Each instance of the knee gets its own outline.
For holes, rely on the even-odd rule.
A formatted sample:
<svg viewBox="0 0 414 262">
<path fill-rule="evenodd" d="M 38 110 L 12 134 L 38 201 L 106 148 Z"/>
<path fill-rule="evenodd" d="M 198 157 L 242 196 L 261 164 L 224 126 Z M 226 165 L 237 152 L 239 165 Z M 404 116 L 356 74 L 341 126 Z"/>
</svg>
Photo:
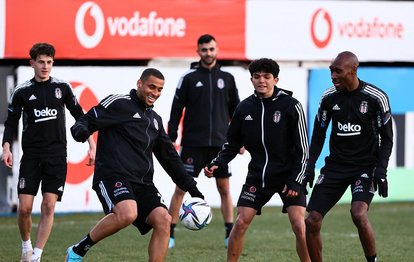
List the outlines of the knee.
<svg viewBox="0 0 414 262">
<path fill-rule="evenodd" d="M 317 232 L 319 232 L 321 227 L 322 220 L 322 216 L 309 215 L 305 220 L 306 228 L 306 230 L 312 233 Z"/>
<path fill-rule="evenodd" d="M 300 235 L 304 235 L 305 233 L 306 228 L 305 223 L 303 219 L 297 219 L 293 221 L 291 221 L 292 232 L 293 231 L 295 235 L 299 236 Z"/>
<path fill-rule="evenodd" d="M 226 185 L 217 185 L 217 189 L 219 193 L 221 196 L 225 196 L 230 195 L 230 190 L 228 186 Z"/>
<path fill-rule="evenodd" d="M 55 202 L 47 201 L 43 201 L 41 205 L 41 209 L 42 215 L 51 216 L 53 216 L 55 208 Z"/>
<path fill-rule="evenodd" d="M 367 218 L 367 212 L 365 210 L 357 209 L 351 209 L 351 216 L 353 221 L 355 225 L 359 225 L 365 222 Z"/>
<path fill-rule="evenodd" d="M 122 226 L 127 226 L 131 224 L 136 220 L 138 215 L 136 210 L 129 210 L 128 212 L 124 212 L 114 213 L 116 215 L 118 223 Z"/>
<path fill-rule="evenodd" d="M 27 217 L 31 216 L 32 211 L 32 207 L 31 206 L 23 207 L 24 206 L 19 206 L 18 211 L 20 217 Z"/>
<path fill-rule="evenodd" d="M 159 215 L 159 220 L 161 220 L 157 222 L 163 226 L 167 227 L 169 230 L 170 225 L 172 221 L 172 217 L 171 216 L 168 212 L 164 212 L 160 217 Z"/>
<path fill-rule="evenodd" d="M 154 229 L 165 232 L 167 234 L 171 233 L 170 232 L 170 227 L 172 220 L 171 214 L 170 216 L 168 212 L 167 212 L 160 214 L 156 217 L 154 225 Z"/>
<path fill-rule="evenodd" d="M 236 221 L 233 227 L 233 231 L 234 230 L 239 233 L 243 233 L 246 232 L 249 226 L 249 223 L 243 219 L 242 219 L 239 217 Z"/>
</svg>

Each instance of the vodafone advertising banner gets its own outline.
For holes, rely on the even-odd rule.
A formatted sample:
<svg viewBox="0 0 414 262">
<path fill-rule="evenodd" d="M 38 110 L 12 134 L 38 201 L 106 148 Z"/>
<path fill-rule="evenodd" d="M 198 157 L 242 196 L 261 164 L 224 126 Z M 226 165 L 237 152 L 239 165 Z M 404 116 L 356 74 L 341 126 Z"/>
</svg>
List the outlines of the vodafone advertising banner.
<svg viewBox="0 0 414 262">
<path fill-rule="evenodd" d="M 220 39 L 220 58 L 225 59 L 236 59 L 244 56 L 245 0 L 221 1 L 200 1 L 174 0 L 166 1 L 162 0 L 142 1 L 135 0 L 107 1 L 102 0 L 84 1 L 67 1 L 45 0 L 34 1 L 18 0 L 6 1 L 6 15 L 0 18 L 6 17 L 6 30 L 4 58 L 27 58 L 30 47 L 36 42 L 51 42 L 57 49 L 57 59 L 150 59 L 160 57 L 194 57 L 196 42 L 200 34 L 209 33 Z"/>
<path fill-rule="evenodd" d="M 349 50 L 357 54 L 361 61 L 414 61 L 414 25 L 413 21 L 414 7 L 414 2 L 382 1 L 274 1 L 250 0 L 246 3 L 246 55 L 249 60 L 265 56 L 280 60 L 309 60 L 314 61 L 322 60 L 329 61 L 342 51 Z"/>
<path fill-rule="evenodd" d="M 414 12 L 414 2 L 392 1 L 278 1 L 256 0 L 197 0 L 193 1 L 181 0 L 157 0 L 149 1 L 127 0 L 115 1 L 93 0 L 64 1 L 46 0 L 31 1 L 19 0 L 0 0 L 0 58 L 26 58 L 31 45 L 36 42 L 47 41 L 57 46 L 57 59 L 140 59 L 194 57 L 195 44 L 198 36 L 204 33 L 211 33 L 218 38 L 220 50 L 220 58 L 242 60 L 270 57 L 280 61 L 330 61 L 339 51 L 350 50 L 356 53 L 362 61 L 414 61 L 414 24 L 411 19 Z"/>
<path fill-rule="evenodd" d="M 5 38 L 5 21 L 6 17 L 5 6 L 5 0 L 0 0 L 0 59 L 2 59 L 4 55 L 4 46 L 6 41 Z"/>
<path fill-rule="evenodd" d="M 145 67 L 58 67 L 54 66 L 51 75 L 70 82 L 79 101 L 86 111 L 110 94 L 125 94 L 136 87 L 136 82 Z M 67 180 L 62 201 L 56 207 L 56 212 L 101 211 L 101 205 L 95 193 L 91 188 L 92 184 L 93 168 L 86 166 L 88 143 L 78 143 L 71 137 L 69 128 L 75 123 L 73 118 L 67 111 L 68 171 Z M 157 67 L 164 74 L 166 81 L 162 94 L 155 104 L 154 110 L 162 116 L 164 127 L 166 127 L 169 117 L 171 105 L 177 84 L 181 76 L 189 68 L 177 67 Z M 293 91 L 294 95 L 302 104 L 307 116 L 307 87 L 308 71 L 304 69 L 292 68 L 281 68 L 279 86 Z M 231 170 L 233 174 L 230 184 L 233 198 L 237 199 L 247 174 L 247 166 L 250 159 L 250 154 L 238 155 L 231 163 Z M 155 166 L 155 177 L 154 181 L 168 206 L 175 187 L 175 185 L 159 164 L 154 156 Z M 223 70 L 231 72 L 235 77 L 241 100 L 254 93 L 248 70 L 240 67 L 224 67 Z M 216 207 L 220 206 L 220 198 L 216 189 L 215 180 L 207 178 L 201 173 L 198 179 L 200 189 L 205 195 L 206 199 L 211 205 Z M 21 83 L 33 77 L 33 67 L 19 67 L 17 71 L 18 83 Z M 268 205 L 280 205 L 281 201 L 277 194 Z M 33 208 L 35 212 L 39 212 L 41 199 L 37 197 Z M 18 186 L 13 186 L 10 190 L 15 190 Z M 15 176 L 19 175 L 15 172 Z"/>
</svg>

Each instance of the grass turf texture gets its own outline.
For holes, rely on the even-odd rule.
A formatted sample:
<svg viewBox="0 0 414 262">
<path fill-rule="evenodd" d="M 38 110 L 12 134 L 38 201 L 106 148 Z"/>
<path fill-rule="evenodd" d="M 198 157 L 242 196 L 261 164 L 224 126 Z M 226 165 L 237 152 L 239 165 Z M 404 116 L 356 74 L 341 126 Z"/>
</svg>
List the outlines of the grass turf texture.
<svg viewBox="0 0 414 262">
<path fill-rule="evenodd" d="M 401 203 L 372 203 L 369 215 L 376 234 L 377 251 L 381 261 L 411 261 L 413 256 L 414 237 L 414 202 L 405 202 Z M 240 261 L 298 261 L 295 249 L 295 240 L 286 215 L 281 214 L 280 207 L 265 207 L 261 216 L 256 216 L 247 233 L 245 245 Z M 168 251 L 166 261 L 226 261 L 226 250 L 224 246 L 224 228 L 222 219 L 219 209 L 213 209 L 214 216 L 212 222 L 207 228 L 200 231 L 189 231 L 179 224 L 176 230 L 176 247 Z M 322 230 L 324 260 L 329 261 L 365 261 L 356 229 L 352 223 L 349 211 L 349 204 L 338 205 L 326 216 Z M 141 236 L 135 228 L 131 226 L 96 244 L 85 257 L 84 261 L 148 261 L 147 246 L 150 235 Z M 42 256 L 42 262 L 64 261 L 66 248 L 82 238 L 103 215 L 99 213 L 91 214 L 74 214 L 56 215 L 53 230 Z M 20 258 L 21 244 L 15 216 L 2 216 L 0 220 L 0 261 L 16 261 Z M 32 221 L 35 227 L 32 233 L 32 242 L 35 238 L 35 230 L 40 217 L 35 216 Z"/>
</svg>

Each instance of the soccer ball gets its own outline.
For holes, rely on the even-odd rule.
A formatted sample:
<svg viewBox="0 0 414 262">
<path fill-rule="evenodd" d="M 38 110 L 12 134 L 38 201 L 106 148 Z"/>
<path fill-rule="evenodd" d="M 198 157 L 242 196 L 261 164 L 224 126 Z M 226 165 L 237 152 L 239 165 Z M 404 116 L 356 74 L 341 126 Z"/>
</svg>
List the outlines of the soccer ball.
<svg viewBox="0 0 414 262">
<path fill-rule="evenodd" d="M 204 228 L 211 222 L 212 216 L 212 212 L 211 208 L 206 201 L 201 198 L 194 197 L 196 198 L 189 198 L 184 201 L 181 206 L 179 213 L 179 218 L 181 222 L 187 229 L 194 230 L 199 230 Z"/>
</svg>

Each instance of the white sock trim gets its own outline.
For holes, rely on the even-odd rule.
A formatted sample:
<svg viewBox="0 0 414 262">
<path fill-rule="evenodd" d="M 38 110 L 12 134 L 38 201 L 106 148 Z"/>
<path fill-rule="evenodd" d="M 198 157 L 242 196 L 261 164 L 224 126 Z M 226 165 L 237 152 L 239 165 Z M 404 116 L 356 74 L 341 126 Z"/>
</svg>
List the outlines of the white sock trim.
<svg viewBox="0 0 414 262">
<path fill-rule="evenodd" d="M 23 252 L 27 252 L 31 250 L 33 250 L 32 244 L 30 239 L 26 241 L 23 241 L 22 239 L 22 250 Z"/>
</svg>

